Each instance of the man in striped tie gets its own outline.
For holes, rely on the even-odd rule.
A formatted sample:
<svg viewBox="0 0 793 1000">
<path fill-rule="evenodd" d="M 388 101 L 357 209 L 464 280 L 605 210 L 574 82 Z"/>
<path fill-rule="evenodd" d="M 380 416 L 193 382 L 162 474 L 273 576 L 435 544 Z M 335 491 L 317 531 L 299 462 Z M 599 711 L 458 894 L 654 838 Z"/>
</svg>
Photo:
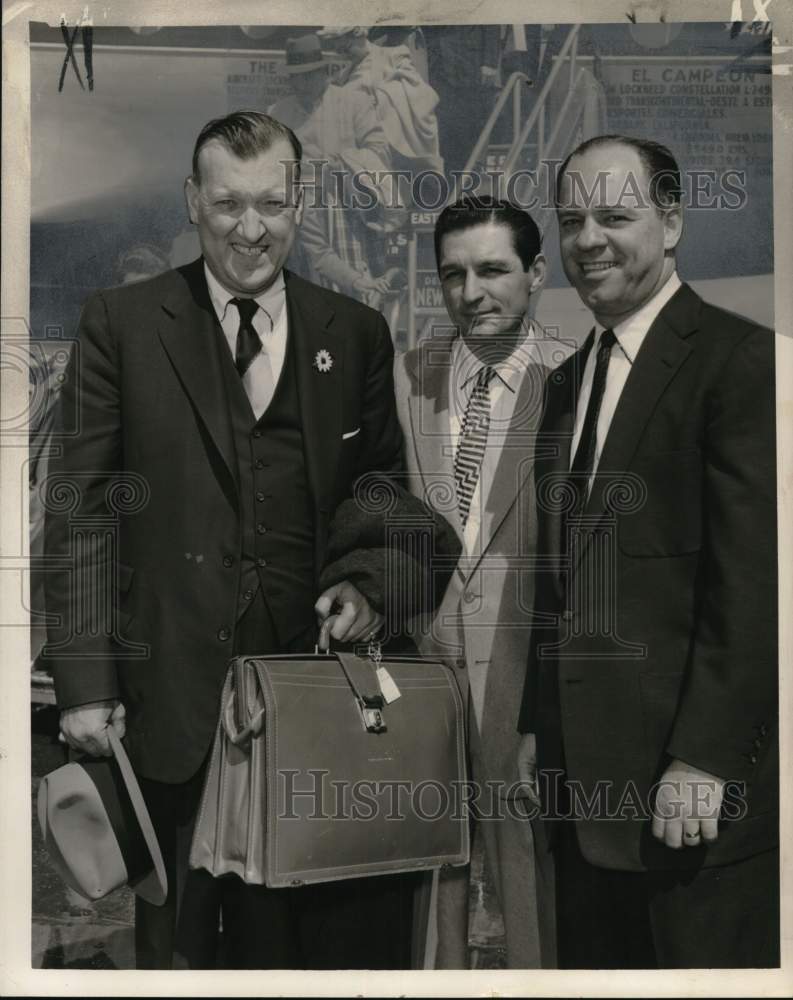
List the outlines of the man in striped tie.
<svg viewBox="0 0 793 1000">
<path fill-rule="evenodd" d="M 544 380 L 559 343 L 546 339 L 531 317 L 547 270 L 537 227 L 528 213 L 505 201 L 470 196 L 443 210 L 435 229 L 436 257 L 444 298 L 454 331 L 445 327 L 395 362 L 398 412 L 404 432 L 411 489 L 436 507 L 455 526 L 463 544 L 462 556 L 440 607 L 420 640 L 423 651 L 452 663 L 468 708 L 472 776 L 477 790 L 477 837 L 484 842 L 486 863 L 501 904 L 509 966 L 527 968 L 553 964 L 552 934 L 542 934 L 541 918 L 551 918 L 552 906 L 544 901 L 543 886 L 549 881 L 544 852 L 533 836 L 527 788 L 519 786 L 516 759 L 518 739 L 514 726 L 528 644 L 530 595 L 524 564 L 533 551 L 535 518 L 531 487 L 534 437 L 542 409 Z M 439 884 L 437 967 L 467 967 L 468 871 L 455 870 Z"/>
</svg>

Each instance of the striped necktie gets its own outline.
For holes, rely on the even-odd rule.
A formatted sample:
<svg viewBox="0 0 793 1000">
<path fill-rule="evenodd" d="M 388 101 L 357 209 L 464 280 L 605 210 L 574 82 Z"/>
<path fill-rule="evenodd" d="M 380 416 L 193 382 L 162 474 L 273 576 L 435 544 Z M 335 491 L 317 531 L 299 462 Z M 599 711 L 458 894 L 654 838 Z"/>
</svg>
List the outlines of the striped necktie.
<svg viewBox="0 0 793 1000">
<path fill-rule="evenodd" d="M 496 373 L 494 368 L 483 365 L 478 375 L 466 409 L 454 463 L 454 471 L 457 490 L 458 507 L 463 526 L 467 520 L 479 476 L 487 442 L 490 420 L 490 403 L 489 384 Z"/>
</svg>

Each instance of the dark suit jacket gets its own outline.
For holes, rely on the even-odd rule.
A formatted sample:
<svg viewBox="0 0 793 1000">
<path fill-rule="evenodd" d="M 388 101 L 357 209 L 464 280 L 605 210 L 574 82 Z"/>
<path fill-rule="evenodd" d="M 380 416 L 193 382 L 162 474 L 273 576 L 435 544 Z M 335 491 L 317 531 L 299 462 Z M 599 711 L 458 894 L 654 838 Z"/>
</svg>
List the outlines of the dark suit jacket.
<svg viewBox="0 0 793 1000">
<path fill-rule="evenodd" d="M 708 304 L 684 284 L 655 320 L 634 362 L 610 428 L 586 511 L 588 523 L 567 557 L 568 584 L 555 569 L 538 574 L 536 611 L 544 617 L 534 628 L 519 727 L 522 732 L 537 732 L 540 768 L 564 763 L 569 777 L 591 797 L 600 781 L 608 784 L 607 798 L 577 825 L 582 854 L 594 865 L 625 870 L 723 864 L 772 847 L 778 834 L 776 513 L 774 343 L 772 332 Z M 716 845 L 676 852 L 654 841 L 641 811 L 671 757 L 746 786 L 742 801 L 733 787 L 723 816 L 745 810 L 744 818 L 723 820 Z M 575 404 L 586 355 L 581 350 L 550 376 L 536 472 L 541 535 L 540 548 L 559 566 L 561 532 L 560 497 L 550 488 L 567 476 Z M 623 798 L 635 789 L 638 819 Z M 623 818 L 603 819 L 604 802 L 607 809 Z M 597 619 L 594 637 L 585 633 Z"/>
<path fill-rule="evenodd" d="M 62 708 L 119 696 L 127 707 L 127 745 L 135 767 L 144 776 L 168 782 L 184 781 L 196 772 L 208 750 L 216 724 L 220 690 L 231 650 L 238 595 L 241 531 L 236 457 L 220 362 L 222 349 L 201 260 L 142 283 L 97 293 L 85 305 L 64 395 L 65 406 L 79 402 L 80 432 L 66 440 L 50 481 L 47 553 L 63 559 L 62 569 L 48 574 L 47 606 L 61 621 L 49 631 L 58 705 Z M 391 337 L 383 317 L 372 309 L 286 273 L 287 305 L 302 418 L 306 470 L 312 498 L 316 577 L 323 565 L 329 519 L 359 474 L 371 469 L 398 470 L 402 441 L 394 407 Z M 330 372 L 320 373 L 312 362 L 320 349 L 328 350 L 334 362 Z"/>
</svg>

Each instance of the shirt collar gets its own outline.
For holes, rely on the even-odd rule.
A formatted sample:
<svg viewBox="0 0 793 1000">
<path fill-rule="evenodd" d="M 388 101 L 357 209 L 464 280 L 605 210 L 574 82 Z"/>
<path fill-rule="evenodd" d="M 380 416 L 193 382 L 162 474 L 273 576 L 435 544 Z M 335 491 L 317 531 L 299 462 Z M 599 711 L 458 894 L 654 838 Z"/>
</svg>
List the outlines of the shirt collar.
<svg viewBox="0 0 793 1000">
<path fill-rule="evenodd" d="M 681 281 L 676 271 L 673 271 L 662 287 L 635 313 L 627 319 L 611 328 L 620 347 L 627 360 L 632 365 L 645 337 L 651 326 L 663 308 L 682 285 Z M 600 336 L 605 327 L 598 323 L 595 330 L 595 343 L 597 344 Z"/>
<path fill-rule="evenodd" d="M 538 338 L 533 322 L 529 322 L 525 337 L 517 345 L 510 355 L 490 365 L 495 371 L 495 376 L 512 394 L 517 391 L 519 381 L 526 369 L 531 343 Z M 469 389 L 471 383 L 475 380 L 483 366 L 483 362 L 469 347 L 462 336 L 456 336 L 453 349 L 453 365 L 456 375 L 455 382 L 461 389 Z"/>
<path fill-rule="evenodd" d="M 256 303 L 269 316 L 274 328 L 285 305 L 285 285 L 283 271 L 280 271 L 273 284 L 255 298 Z M 217 280 L 204 260 L 204 270 L 212 304 L 219 319 L 222 324 L 226 317 L 226 311 L 231 300 L 237 296 L 230 292 Z"/>
</svg>

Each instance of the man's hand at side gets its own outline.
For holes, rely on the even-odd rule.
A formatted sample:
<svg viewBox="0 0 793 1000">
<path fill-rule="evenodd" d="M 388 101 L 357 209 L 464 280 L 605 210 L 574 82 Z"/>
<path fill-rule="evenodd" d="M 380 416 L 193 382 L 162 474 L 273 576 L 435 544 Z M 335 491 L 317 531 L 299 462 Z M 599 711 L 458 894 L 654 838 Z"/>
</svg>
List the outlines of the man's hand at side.
<svg viewBox="0 0 793 1000">
<path fill-rule="evenodd" d="M 112 725 L 119 739 L 123 739 L 125 732 L 125 708 L 117 699 L 90 703 L 63 710 L 60 716 L 61 739 L 74 750 L 92 756 L 112 756 L 106 729 Z"/>
<path fill-rule="evenodd" d="M 338 641 L 347 643 L 366 640 L 380 629 L 384 621 L 384 616 L 374 611 L 362 593 L 352 584 L 346 580 L 329 588 L 320 596 L 315 605 L 315 609 L 320 625 L 319 648 L 324 651 L 329 648 L 330 636 Z"/>
<path fill-rule="evenodd" d="M 652 822 L 652 835 L 674 849 L 685 847 L 697 847 L 702 843 L 712 843 L 718 838 L 718 819 L 723 797 L 724 779 L 694 767 L 675 758 L 667 768 L 659 782 Z"/>
</svg>

